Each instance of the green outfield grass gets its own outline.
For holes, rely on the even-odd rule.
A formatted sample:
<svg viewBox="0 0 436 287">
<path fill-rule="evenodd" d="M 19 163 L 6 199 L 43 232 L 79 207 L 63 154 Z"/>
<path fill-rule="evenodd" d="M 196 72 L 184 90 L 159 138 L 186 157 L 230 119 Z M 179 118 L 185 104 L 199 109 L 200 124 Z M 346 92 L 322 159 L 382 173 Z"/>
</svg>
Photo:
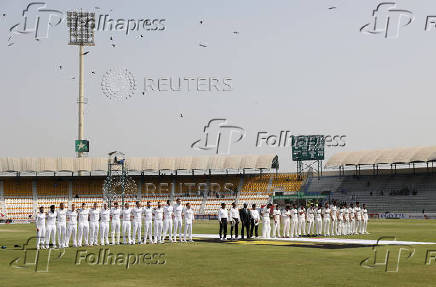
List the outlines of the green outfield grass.
<svg viewBox="0 0 436 287">
<path fill-rule="evenodd" d="M 139 254 L 164 254 L 157 260 L 145 260 L 149 263 L 156 262 L 166 264 L 147 264 L 142 261 L 126 269 L 126 264 L 114 265 L 90 265 L 82 261 L 80 265 L 75 264 L 78 248 L 67 248 L 62 258 L 57 258 L 59 251 L 52 251 L 48 273 L 34 272 L 34 266 L 19 268 L 10 266 L 10 262 L 19 257 L 23 258 L 25 251 L 14 248 L 15 244 L 22 245 L 28 237 L 34 236 L 34 224 L 23 225 L 0 225 L 0 245 L 6 245 L 7 249 L 0 249 L 0 266 L 1 286 L 52 286 L 59 283 L 61 287 L 72 286 L 250 286 L 436 286 L 436 263 L 425 265 L 426 250 L 436 250 L 436 245 L 414 246 L 415 252 L 412 257 L 406 258 L 407 252 L 400 257 L 399 272 L 385 272 L 384 265 L 373 268 L 365 268 L 360 265 L 361 261 L 368 257 L 373 257 L 374 252 L 371 247 L 357 247 L 342 245 L 305 244 L 297 243 L 274 245 L 265 241 L 244 243 L 223 243 L 199 242 L 156 245 L 106 246 L 112 253 Z M 376 239 L 383 236 L 395 236 L 397 240 L 436 242 L 436 220 L 371 220 L 367 230 L 372 234 L 363 236 L 349 236 L 348 238 Z M 218 222 L 197 221 L 194 225 L 194 233 L 218 233 Z M 85 252 L 98 254 L 100 247 L 88 247 Z M 398 254 L 399 247 L 388 247 L 392 254 Z M 20 266 L 20 260 L 14 266 Z M 43 265 L 45 259 L 40 259 Z M 27 252 L 34 255 L 33 251 Z M 389 268 L 393 269 L 394 263 Z"/>
</svg>

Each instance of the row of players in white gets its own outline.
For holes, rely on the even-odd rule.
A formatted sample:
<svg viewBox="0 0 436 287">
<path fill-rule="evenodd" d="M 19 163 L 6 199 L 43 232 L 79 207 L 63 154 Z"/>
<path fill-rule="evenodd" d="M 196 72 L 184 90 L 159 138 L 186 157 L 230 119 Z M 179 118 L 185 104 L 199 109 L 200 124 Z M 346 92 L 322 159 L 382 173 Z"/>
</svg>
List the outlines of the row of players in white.
<svg viewBox="0 0 436 287">
<path fill-rule="evenodd" d="M 73 203 L 71 210 L 66 210 L 63 203 L 60 204 L 60 208 L 55 211 L 53 204 L 48 213 L 44 213 L 42 206 L 35 216 L 37 232 L 37 248 L 42 247 L 49 248 L 50 238 L 54 247 L 56 247 L 56 233 L 58 234 L 57 241 L 59 247 L 68 247 L 71 239 L 74 247 L 82 246 L 82 238 L 85 246 L 88 245 L 88 235 L 89 237 L 89 245 L 98 245 L 98 234 L 100 229 L 100 241 L 101 245 L 109 244 L 109 221 L 112 220 L 111 232 L 112 244 L 120 244 L 120 230 L 122 225 L 123 241 L 124 244 L 133 244 L 141 242 L 142 218 L 144 216 L 144 225 L 145 231 L 143 244 L 146 244 L 148 238 L 150 243 L 163 243 L 168 233 L 169 235 L 169 240 L 174 243 L 177 239 L 177 232 L 179 232 L 179 239 L 181 242 L 192 241 L 192 224 L 194 220 L 194 213 L 188 202 L 185 208 L 181 203 L 179 198 L 173 207 L 168 200 L 167 205 L 163 207 L 159 203 L 157 208 L 152 208 L 149 201 L 146 207 L 141 207 L 140 203 L 136 201 L 136 206 L 132 209 L 127 202 L 122 210 L 118 207 L 118 203 L 114 203 L 115 208 L 109 209 L 105 203 L 103 209 L 98 209 L 96 202 L 92 209 L 87 209 L 85 204 L 82 204 L 82 209 L 76 210 Z M 182 238 L 182 227 L 183 221 L 185 225 L 184 231 L 184 235 Z M 153 239 L 152 227 L 154 221 L 154 237 Z M 130 236 L 133 231 L 133 237 Z"/>
<path fill-rule="evenodd" d="M 349 208 L 345 203 L 338 208 L 334 203 L 331 207 L 326 203 L 324 209 L 320 204 L 316 207 L 313 203 L 307 210 L 303 205 L 298 210 L 295 204 L 292 209 L 288 205 L 282 212 L 277 204 L 272 213 L 270 210 L 271 204 L 261 211 L 260 215 L 257 210 L 250 210 L 252 218 L 259 219 L 261 216 L 263 222 L 262 235 L 263 238 L 270 238 L 271 232 L 270 216 L 272 215 L 274 223 L 273 226 L 272 238 L 280 237 L 280 218 L 283 222 L 283 237 L 297 237 L 307 235 L 321 235 L 328 236 L 362 234 L 367 234 L 368 212 L 364 203 L 362 209 L 357 202 L 354 208 L 352 203 Z"/>
</svg>

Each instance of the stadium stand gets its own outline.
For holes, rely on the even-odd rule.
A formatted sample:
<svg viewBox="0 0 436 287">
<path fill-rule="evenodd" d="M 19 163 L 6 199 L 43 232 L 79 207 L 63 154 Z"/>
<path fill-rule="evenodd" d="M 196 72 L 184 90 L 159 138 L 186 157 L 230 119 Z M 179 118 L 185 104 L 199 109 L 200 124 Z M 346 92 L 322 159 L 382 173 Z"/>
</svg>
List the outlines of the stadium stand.
<svg viewBox="0 0 436 287">
<path fill-rule="evenodd" d="M 424 211 L 426 213 L 432 213 L 436 212 L 436 176 L 433 174 L 411 174 L 407 175 L 401 174 L 395 175 L 363 175 L 357 176 L 353 175 L 341 176 L 326 176 L 322 177 L 318 180 L 312 180 L 307 188 L 308 192 L 321 193 L 328 193 L 331 199 L 350 202 L 357 201 L 367 204 L 368 209 L 372 213 L 420 213 Z"/>
<path fill-rule="evenodd" d="M 28 220 L 30 215 L 32 215 L 34 210 L 34 204 L 32 188 L 32 181 L 30 180 L 13 179 L 3 180 L 4 211 L 6 218 L 19 222 Z"/>
</svg>

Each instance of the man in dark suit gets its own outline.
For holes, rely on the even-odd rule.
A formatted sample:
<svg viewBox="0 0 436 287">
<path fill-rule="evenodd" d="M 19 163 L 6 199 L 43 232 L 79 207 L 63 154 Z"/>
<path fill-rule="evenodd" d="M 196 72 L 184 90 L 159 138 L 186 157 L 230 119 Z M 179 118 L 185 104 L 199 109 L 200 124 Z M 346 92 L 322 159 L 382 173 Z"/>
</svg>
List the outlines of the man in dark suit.
<svg viewBox="0 0 436 287">
<path fill-rule="evenodd" d="M 247 234 L 247 238 L 251 237 L 250 236 L 250 213 L 247 207 L 247 205 L 248 204 L 244 203 L 244 207 L 239 210 L 240 218 L 242 224 L 241 229 L 241 238 L 244 239 L 244 228 Z"/>
</svg>

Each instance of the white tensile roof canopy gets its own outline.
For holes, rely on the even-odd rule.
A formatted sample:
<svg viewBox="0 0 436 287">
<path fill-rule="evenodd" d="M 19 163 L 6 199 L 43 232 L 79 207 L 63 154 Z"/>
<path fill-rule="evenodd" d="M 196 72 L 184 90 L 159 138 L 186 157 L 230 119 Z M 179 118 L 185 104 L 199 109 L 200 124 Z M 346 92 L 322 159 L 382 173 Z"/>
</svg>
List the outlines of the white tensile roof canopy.
<svg viewBox="0 0 436 287">
<path fill-rule="evenodd" d="M 172 171 L 181 170 L 227 170 L 232 169 L 236 170 L 251 169 L 267 169 L 278 168 L 278 155 L 268 154 L 270 155 L 231 155 L 227 156 L 221 155 L 194 157 L 172 157 L 166 158 L 150 157 L 142 158 L 138 157 L 126 159 L 126 165 L 128 170 L 135 171 L 155 171 L 168 170 Z M 55 172 L 108 171 L 108 158 L 69 158 L 65 157 L 51 158 L 19 158 L 7 157 L 5 158 L 0 158 L 0 172 Z"/>
<path fill-rule="evenodd" d="M 420 163 L 424 163 L 436 161 L 436 146 L 430 146 L 428 147 L 418 147 L 398 148 L 378 150 L 370 150 L 350 152 L 341 152 L 334 155 L 326 162 L 326 167 L 332 167 L 330 168 L 348 166 L 368 165 L 391 164 L 401 164 Z"/>
</svg>

